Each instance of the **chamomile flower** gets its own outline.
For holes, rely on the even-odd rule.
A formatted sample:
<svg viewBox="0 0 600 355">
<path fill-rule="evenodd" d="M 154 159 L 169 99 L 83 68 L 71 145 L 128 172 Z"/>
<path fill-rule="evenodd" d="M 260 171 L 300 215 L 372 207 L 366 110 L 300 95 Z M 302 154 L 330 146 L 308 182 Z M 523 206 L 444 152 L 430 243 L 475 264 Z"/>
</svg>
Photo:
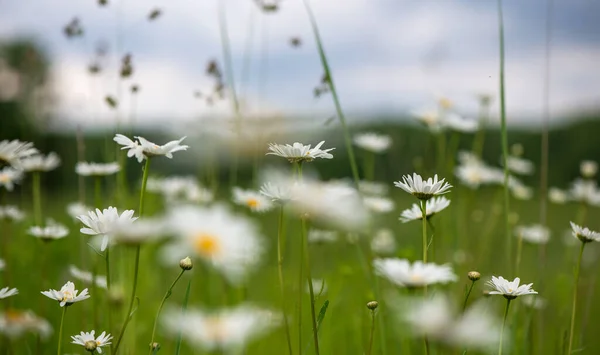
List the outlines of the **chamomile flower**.
<svg viewBox="0 0 600 355">
<path fill-rule="evenodd" d="M 537 244 L 545 244 L 549 241 L 550 237 L 550 231 L 548 228 L 541 225 L 531 225 L 529 226 L 518 226 L 515 230 L 515 234 L 520 238 L 530 243 Z"/>
<path fill-rule="evenodd" d="M 280 317 L 273 312 L 247 305 L 241 305 L 234 308 L 215 311 L 209 311 L 193 309 L 189 309 L 184 313 L 175 309 L 167 309 L 163 318 L 167 330 L 174 334 L 180 334 L 195 346 L 210 351 L 215 349 L 228 350 L 241 348 L 251 340 L 267 333 L 280 324 Z"/>
<path fill-rule="evenodd" d="M 5 287 L 5 288 L 0 289 L 0 299 L 4 299 L 14 295 L 18 294 L 18 290 L 15 288 L 10 289 L 9 287 Z"/>
<path fill-rule="evenodd" d="M 58 301 L 61 307 L 68 306 L 72 304 L 89 298 L 88 292 L 87 288 L 82 291 L 78 295 L 78 290 L 75 290 L 75 285 L 69 280 L 59 291 L 52 289 L 48 291 L 42 291 L 41 293 L 47 297 Z"/>
<path fill-rule="evenodd" d="M 183 202 L 202 203 L 207 203 L 212 201 L 214 197 L 212 192 L 200 185 L 194 177 L 190 176 L 171 176 L 163 178 L 149 177 L 147 184 L 147 189 L 148 191 L 162 194 L 166 202 L 170 204 L 175 204 Z"/>
<path fill-rule="evenodd" d="M 68 228 L 51 220 L 49 220 L 45 226 L 33 226 L 28 229 L 28 234 L 44 241 L 49 241 L 63 238 L 67 236 L 69 232 Z"/>
<path fill-rule="evenodd" d="M 533 283 L 520 285 L 520 278 L 515 278 L 512 282 L 505 279 L 501 276 L 497 277 L 493 276 L 491 280 L 486 283 L 494 289 L 488 293 L 491 295 L 501 295 L 510 300 L 525 295 L 536 294 L 538 293 L 531 288 L 532 284 Z"/>
<path fill-rule="evenodd" d="M 508 156 L 507 159 L 507 166 L 510 171 L 516 174 L 523 175 L 529 175 L 533 174 L 535 167 L 533 163 L 529 160 L 525 159 L 515 156 Z"/>
<path fill-rule="evenodd" d="M 105 163 L 83 162 L 78 162 L 75 166 L 75 171 L 78 175 L 85 176 L 103 176 L 112 175 L 120 171 L 120 167 L 117 162 Z"/>
<path fill-rule="evenodd" d="M 0 206 L 0 220 L 15 221 L 20 221 L 24 219 L 25 215 L 18 207 L 11 205 L 3 205 L 5 206 Z"/>
<path fill-rule="evenodd" d="M 585 179 L 581 179 L 577 178 L 571 185 L 569 192 L 570 199 L 574 201 L 586 203 L 586 204 L 595 206 L 600 204 L 600 193 L 594 180 Z"/>
<path fill-rule="evenodd" d="M 32 332 L 40 335 L 41 338 L 46 339 L 52 332 L 52 327 L 46 320 L 37 316 L 31 311 L 20 311 L 12 309 L 9 309 L 3 312 L 0 312 L 0 333 L 10 338 L 17 338 L 27 332 Z"/>
<path fill-rule="evenodd" d="M 325 150 L 320 149 L 325 141 L 322 141 L 313 148 L 309 145 L 305 145 L 301 143 L 296 142 L 291 145 L 287 144 L 283 145 L 281 144 L 269 143 L 268 147 L 269 151 L 266 155 L 276 155 L 285 158 L 292 163 L 310 162 L 317 158 L 328 159 L 332 159 L 333 155 L 329 152 L 336 148 L 324 149 Z"/>
<path fill-rule="evenodd" d="M 316 243 L 314 244 L 323 243 L 335 243 L 338 239 L 338 231 L 327 230 L 311 229 L 308 234 L 307 239 L 309 243 Z"/>
<path fill-rule="evenodd" d="M 80 229 L 80 232 L 87 235 L 99 235 L 103 236 L 101 247 L 101 251 L 104 251 L 108 245 L 109 239 L 111 234 L 118 226 L 124 228 L 125 225 L 133 223 L 138 217 L 133 217 L 134 211 L 132 210 L 125 210 L 119 215 L 117 208 L 113 207 L 110 207 L 101 211 L 99 208 L 94 211 L 89 211 L 87 215 L 83 215 L 76 217 L 86 226 Z"/>
<path fill-rule="evenodd" d="M 440 212 L 446 208 L 450 205 L 450 200 L 449 200 L 443 196 L 430 199 L 426 201 L 426 218 L 428 219 Z M 399 219 L 404 223 L 417 220 L 422 220 L 422 214 L 421 207 L 417 204 L 413 204 L 410 208 L 403 211 Z"/>
<path fill-rule="evenodd" d="M 14 167 L 19 168 L 20 166 L 21 160 L 30 156 L 38 153 L 37 149 L 33 147 L 33 143 L 29 142 L 24 142 L 17 140 L 4 140 L 0 142 L 0 163 L 11 165 Z"/>
<path fill-rule="evenodd" d="M 393 232 L 389 229 L 379 229 L 374 235 L 370 243 L 371 250 L 376 254 L 381 256 L 394 254 L 397 248 L 396 240 L 395 240 Z"/>
<path fill-rule="evenodd" d="M 23 172 L 21 170 L 17 170 L 10 166 L 7 166 L 0 170 L 0 186 L 4 186 L 8 191 L 12 191 L 14 188 L 14 184 L 18 183 L 22 180 L 23 176 Z"/>
<path fill-rule="evenodd" d="M 443 122 L 444 126 L 450 129 L 458 132 L 467 133 L 471 133 L 475 132 L 478 128 L 478 123 L 477 121 L 465 118 L 455 113 L 450 113 L 446 115 L 445 114 Z"/>
<path fill-rule="evenodd" d="M 23 171 L 28 172 L 45 172 L 53 170 L 59 166 L 61 162 L 60 157 L 56 153 L 52 152 L 46 156 L 39 154 L 32 155 L 28 157 L 22 159 L 20 163 L 20 167 Z"/>
<path fill-rule="evenodd" d="M 581 241 L 581 242 L 586 243 L 596 241 L 596 242 L 600 241 L 600 233 L 593 231 L 586 227 L 582 227 L 572 222 L 570 222 L 572 230 L 572 235 Z"/>
<path fill-rule="evenodd" d="M 283 204 L 291 200 L 291 186 L 286 185 L 283 181 L 274 183 L 269 181 L 264 183 L 261 187 L 259 192 L 264 196 L 268 198 L 275 203 Z"/>
<path fill-rule="evenodd" d="M 585 178 L 592 178 L 597 174 L 598 168 L 598 163 L 594 161 L 589 160 L 585 160 L 580 162 L 580 171 L 581 175 Z"/>
<path fill-rule="evenodd" d="M 425 180 L 419 175 L 414 172 L 412 176 L 408 175 L 403 176 L 401 181 L 394 182 L 395 186 L 402 189 L 407 192 L 422 200 L 427 200 L 435 196 L 447 193 L 452 186 L 443 179 L 439 180 L 437 174 L 432 178 Z"/>
<path fill-rule="evenodd" d="M 376 274 L 386 278 L 391 282 L 399 286 L 410 288 L 416 288 L 438 283 L 444 284 L 449 282 L 453 282 L 458 279 L 449 265 L 439 265 L 432 263 L 424 263 L 418 260 L 412 264 L 407 259 L 387 258 L 385 259 L 377 259 L 373 261 Z"/>
<path fill-rule="evenodd" d="M 379 182 L 369 181 L 363 180 L 359 181 L 358 188 L 361 193 L 367 195 L 377 195 L 379 196 L 387 194 L 389 188 L 386 184 Z"/>
<path fill-rule="evenodd" d="M 116 223 L 110 233 L 109 243 L 131 246 L 135 246 L 156 240 L 160 237 L 167 233 L 168 229 L 167 223 L 163 218 L 157 217 L 148 218 L 146 217 L 130 222 L 127 219 L 125 223 Z"/>
<path fill-rule="evenodd" d="M 182 137 L 181 139 L 168 142 L 164 145 L 158 145 L 145 139 L 145 138 L 139 136 L 135 136 L 135 141 L 121 134 L 116 134 L 113 140 L 117 143 L 124 146 L 122 150 L 128 149 L 127 156 L 131 157 L 135 156 L 140 164 L 145 158 L 156 156 L 164 156 L 170 159 L 173 157 L 172 153 L 187 150 L 189 146 L 179 144 L 187 137 Z"/>
<path fill-rule="evenodd" d="M 166 247 L 163 251 L 164 260 L 171 263 L 175 260 L 179 260 L 189 254 L 203 260 L 225 275 L 231 282 L 240 282 L 259 262 L 264 248 L 256 226 L 253 221 L 242 216 L 232 214 L 225 206 L 217 205 L 209 208 L 186 206 L 174 208 L 171 212 L 169 218 L 169 226 L 175 234 L 176 238 L 174 243 Z"/>
<path fill-rule="evenodd" d="M 363 198 L 363 202 L 366 207 L 370 210 L 374 212 L 381 213 L 387 213 L 393 211 L 395 207 L 394 201 L 388 198 L 375 196 L 367 196 Z"/>
<path fill-rule="evenodd" d="M 110 345 L 113 337 L 105 332 L 103 332 L 97 337 L 95 337 L 95 331 L 93 330 L 89 332 L 85 332 L 81 331 L 79 335 L 71 336 L 73 344 L 81 345 L 88 351 L 92 353 L 95 351 L 101 354 L 102 352 L 102 347 Z"/>
<path fill-rule="evenodd" d="M 234 203 L 238 205 L 244 206 L 248 208 L 254 212 L 265 212 L 271 209 L 273 205 L 269 199 L 265 196 L 259 192 L 251 190 L 245 190 L 235 186 L 232 190 L 232 198 Z"/>
<path fill-rule="evenodd" d="M 365 150 L 375 153 L 382 153 L 389 149 L 391 145 L 392 141 L 390 136 L 376 133 L 372 132 L 367 132 L 355 135 L 354 140 L 353 139 L 355 145 Z"/>
<path fill-rule="evenodd" d="M 438 110 L 421 110 L 419 111 L 414 111 L 412 114 L 418 121 L 426 126 L 431 132 L 435 133 L 439 133 L 443 129 L 443 125 L 442 118 L 439 114 Z"/>
<path fill-rule="evenodd" d="M 563 204 L 567 202 L 568 202 L 569 197 L 567 192 L 558 188 L 554 187 L 550 187 L 548 191 L 548 197 L 551 202 L 558 204 Z"/>
<path fill-rule="evenodd" d="M 77 221 L 77 217 L 81 215 L 87 214 L 88 211 L 92 210 L 92 208 L 86 205 L 79 202 L 75 202 L 73 203 L 69 203 L 67 206 L 67 214 L 72 218 Z"/>
<path fill-rule="evenodd" d="M 533 296 L 524 298 L 522 302 L 527 306 L 534 309 L 539 310 L 540 310 L 546 307 L 548 303 L 548 301 L 544 299 L 537 295 Z"/>
<path fill-rule="evenodd" d="M 69 272 L 71 276 L 81 281 L 86 283 L 91 284 L 94 279 L 93 274 L 90 272 L 82 270 L 73 265 L 69 265 Z M 101 288 L 107 289 L 107 280 L 106 276 L 96 275 L 95 280 L 95 285 Z"/>
<path fill-rule="evenodd" d="M 458 165 L 455 169 L 454 173 L 461 183 L 472 189 L 477 189 L 481 185 L 497 183 L 503 174 L 501 170 L 487 166 L 482 162 L 478 160 L 467 160 Z"/>
<path fill-rule="evenodd" d="M 529 187 L 525 186 L 524 184 L 519 181 L 515 179 L 513 179 L 511 185 L 509 182 L 509 187 L 511 192 L 512 192 L 513 197 L 514 197 L 519 200 L 530 200 L 533 196 L 533 190 Z"/>
</svg>

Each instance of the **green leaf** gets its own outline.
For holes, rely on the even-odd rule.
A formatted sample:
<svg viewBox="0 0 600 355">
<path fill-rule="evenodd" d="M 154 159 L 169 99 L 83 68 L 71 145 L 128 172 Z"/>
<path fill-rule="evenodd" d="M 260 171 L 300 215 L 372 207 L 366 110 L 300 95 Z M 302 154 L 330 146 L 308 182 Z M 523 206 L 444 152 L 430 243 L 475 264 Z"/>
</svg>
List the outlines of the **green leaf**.
<svg viewBox="0 0 600 355">
<path fill-rule="evenodd" d="M 317 320 L 317 332 L 320 328 L 320 326 L 325 316 L 327 309 L 329 305 L 329 300 L 326 300 L 320 310 Z"/>
</svg>

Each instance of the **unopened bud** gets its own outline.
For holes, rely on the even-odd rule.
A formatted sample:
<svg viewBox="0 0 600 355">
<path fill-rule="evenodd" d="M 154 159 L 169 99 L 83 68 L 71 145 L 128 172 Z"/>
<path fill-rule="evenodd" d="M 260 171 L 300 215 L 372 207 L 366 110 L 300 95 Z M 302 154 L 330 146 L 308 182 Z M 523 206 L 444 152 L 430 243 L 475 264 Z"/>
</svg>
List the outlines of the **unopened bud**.
<svg viewBox="0 0 600 355">
<path fill-rule="evenodd" d="M 373 311 L 374 310 L 378 307 L 378 302 L 376 301 L 371 301 L 367 303 L 367 308 Z"/>
<path fill-rule="evenodd" d="M 155 342 L 150 344 L 151 350 L 160 350 L 161 347 L 159 343 Z"/>
<path fill-rule="evenodd" d="M 96 341 L 92 340 L 89 340 L 84 343 L 84 348 L 88 351 L 93 353 L 97 348 L 97 344 Z"/>
<path fill-rule="evenodd" d="M 179 265 L 183 270 L 190 270 L 193 268 L 193 264 L 191 259 L 190 257 L 186 257 L 186 258 L 180 260 Z"/>
<path fill-rule="evenodd" d="M 122 291 L 118 288 L 112 288 L 108 294 L 109 303 L 115 307 L 121 307 L 123 304 L 124 300 L 124 296 Z"/>
<path fill-rule="evenodd" d="M 468 277 L 471 281 L 476 281 L 480 279 L 481 278 L 481 274 L 479 272 L 475 271 L 471 271 L 467 273 Z"/>
</svg>

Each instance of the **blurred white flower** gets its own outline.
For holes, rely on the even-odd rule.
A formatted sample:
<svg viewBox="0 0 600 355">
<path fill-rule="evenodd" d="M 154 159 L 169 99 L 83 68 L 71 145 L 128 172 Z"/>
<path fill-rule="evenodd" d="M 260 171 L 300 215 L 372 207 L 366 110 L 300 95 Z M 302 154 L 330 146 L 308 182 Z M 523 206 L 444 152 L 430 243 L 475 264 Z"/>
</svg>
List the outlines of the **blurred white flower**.
<svg viewBox="0 0 600 355">
<path fill-rule="evenodd" d="M 534 296 L 523 298 L 522 303 L 531 308 L 538 310 L 540 310 L 546 307 L 548 302 L 544 299 L 537 295 L 534 295 Z"/>
<path fill-rule="evenodd" d="M 292 145 L 286 144 L 285 145 L 270 143 L 268 147 L 269 151 L 266 155 L 276 155 L 285 158 L 292 163 L 310 162 L 316 158 L 331 159 L 334 157 L 329 152 L 336 148 L 333 148 L 321 150 L 320 148 L 325 143 L 322 141 L 311 149 L 311 145 L 306 145 L 296 142 Z"/>
<path fill-rule="evenodd" d="M 530 200 L 533 196 L 533 190 L 529 187 L 526 186 L 520 182 L 516 180 L 512 180 L 514 184 L 509 184 L 513 197 L 519 200 Z"/>
<path fill-rule="evenodd" d="M 310 281 L 312 281 L 312 286 L 315 299 L 322 295 L 326 293 L 328 288 L 326 283 L 324 279 L 318 279 L 314 278 Z M 310 291 L 309 286 L 307 281 L 305 292 L 309 293 Z"/>
<path fill-rule="evenodd" d="M 376 231 L 371 241 L 370 245 L 371 249 L 375 254 L 383 256 L 387 255 L 391 255 L 395 253 L 397 247 L 393 232 L 389 229 L 381 229 Z"/>
<path fill-rule="evenodd" d="M 364 133 L 356 134 L 353 141 L 355 145 L 361 148 L 374 153 L 382 153 L 389 149 L 391 145 L 392 141 L 389 135 L 380 134 L 372 132 L 366 132 Z"/>
<path fill-rule="evenodd" d="M 529 175 L 533 174 L 535 167 L 532 161 L 514 156 L 507 156 L 507 164 L 508 170 L 516 174 L 523 175 Z"/>
<path fill-rule="evenodd" d="M 412 115 L 421 123 L 425 125 L 428 129 L 434 133 L 438 133 L 443 129 L 443 125 L 442 118 L 439 114 L 438 110 L 421 110 L 412 112 Z"/>
<path fill-rule="evenodd" d="M 89 332 L 85 332 L 81 331 L 79 335 L 71 336 L 73 344 L 84 346 L 86 350 L 90 351 L 90 347 L 94 353 L 94 351 L 100 354 L 102 353 L 102 347 L 106 346 L 111 344 L 112 336 L 103 331 L 96 339 L 95 334 L 95 330 Z"/>
<path fill-rule="evenodd" d="M 444 118 L 443 122 L 444 126 L 449 128 L 452 130 L 464 133 L 471 133 L 477 131 L 478 127 L 478 122 L 474 120 L 467 119 L 455 113 L 448 113 Z"/>
<path fill-rule="evenodd" d="M 395 207 L 394 201 L 390 199 L 385 197 L 373 196 L 367 196 L 363 198 L 363 202 L 366 207 L 370 210 L 374 212 L 381 213 L 387 213 L 393 211 Z"/>
<path fill-rule="evenodd" d="M 371 181 L 361 180 L 358 186 L 359 190 L 362 194 L 369 195 L 383 195 L 387 194 L 388 190 L 389 190 L 388 185 L 384 184 L 385 183 Z"/>
<path fill-rule="evenodd" d="M 327 230 L 311 229 L 308 233 L 308 242 L 317 244 L 318 243 L 335 243 L 338 239 L 338 232 L 336 231 Z"/>
<path fill-rule="evenodd" d="M 92 210 L 92 208 L 86 205 L 79 202 L 72 202 L 74 203 L 69 203 L 67 206 L 67 212 L 69 216 L 75 220 L 79 217 L 78 216 L 86 214 L 88 211 Z"/>
<path fill-rule="evenodd" d="M 570 223 L 572 230 L 572 235 L 581 241 L 581 242 L 586 243 L 596 241 L 596 242 L 600 241 L 600 233 L 593 231 L 586 227 L 585 228 L 578 225 L 572 222 L 570 222 Z"/>
<path fill-rule="evenodd" d="M 5 288 L 0 289 L 0 299 L 8 298 L 9 297 L 18 294 L 18 290 L 15 288 L 10 289 L 9 287 L 5 287 Z"/>
<path fill-rule="evenodd" d="M 32 155 L 28 157 L 21 159 L 20 164 L 20 169 L 26 172 L 45 172 L 53 170 L 59 166 L 61 162 L 60 157 L 56 153 L 52 152 L 46 156 L 39 154 Z"/>
<path fill-rule="evenodd" d="M 586 180 L 578 178 L 571 185 L 569 192 L 570 199 L 574 201 L 586 203 L 590 205 L 596 206 L 600 205 L 600 193 L 594 180 Z"/>
<path fill-rule="evenodd" d="M 439 283 L 443 284 L 456 281 L 458 278 L 453 272 L 450 265 L 439 265 L 432 263 L 424 263 L 420 261 L 415 261 L 412 265 L 407 259 L 389 258 L 384 259 L 377 259 L 373 261 L 376 274 L 386 278 L 391 282 L 399 286 L 410 288 L 422 287 L 433 284 Z"/>
<path fill-rule="evenodd" d="M 253 221 L 242 216 L 232 214 L 225 206 L 218 205 L 208 208 L 186 206 L 173 208 L 169 216 L 169 226 L 174 232 L 177 237 L 173 244 L 167 246 L 164 250 L 163 256 L 165 261 L 172 264 L 175 260 L 179 260 L 191 253 L 195 256 L 200 258 L 225 275 L 226 278 L 233 282 L 240 282 L 260 262 L 263 251 L 263 245 L 256 226 Z"/>
<path fill-rule="evenodd" d="M 48 220 L 46 226 L 33 226 L 28 229 L 27 233 L 30 235 L 40 239 L 44 241 L 49 241 L 63 238 L 67 236 L 69 232 L 68 228 L 63 225 L 59 224 L 52 220 Z"/>
<path fill-rule="evenodd" d="M 164 145 L 158 145 L 152 142 L 148 141 L 144 138 L 139 136 L 134 137 L 137 141 L 132 140 L 124 135 L 116 134 L 113 140 L 120 145 L 124 146 L 122 150 L 128 149 L 127 156 L 131 157 L 135 156 L 140 164 L 146 157 L 160 156 L 164 156 L 170 159 L 173 157 L 172 153 L 187 150 L 189 146 L 179 144 L 187 137 L 182 137 L 181 139 L 168 142 Z"/>
<path fill-rule="evenodd" d="M 241 305 L 234 308 L 215 311 L 209 311 L 190 309 L 183 313 L 178 309 L 167 309 L 163 318 L 163 322 L 169 332 L 175 335 L 181 333 L 184 338 L 195 346 L 208 351 L 216 349 L 227 351 L 241 348 L 251 340 L 261 336 L 280 324 L 280 317 L 272 312 L 247 305 Z"/>
<path fill-rule="evenodd" d="M 182 202 L 203 203 L 207 203 L 212 201 L 214 197 L 212 192 L 200 185 L 194 177 L 190 176 L 169 176 L 171 177 L 160 178 L 152 177 L 148 178 L 147 187 L 147 191 L 162 194 L 168 204 L 177 204 Z"/>
<path fill-rule="evenodd" d="M 419 175 L 415 173 L 412 176 L 404 175 L 401 181 L 394 182 L 394 185 L 422 200 L 426 200 L 438 195 L 444 194 L 448 192 L 452 186 L 443 179 L 439 180 L 437 174 L 432 178 L 425 180 Z"/>
<path fill-rule="evenodd" d="M 567 202 L 569 198 L 569 196 L 567 192 L 558 188 L 554 187 L 550 187 L 548 193 L 548 197 L 551 202 L 558 204 L 563 204 Z"/>
<path fill-rule="evenodd" d="M 525 241 L 535 244 L 545 244 L 549 241 L 550 237 L 550 230 L 546 227 L 541 225 L 535 224 L 537 225 L 524 226 L 520 226 L 516 227 L 515 232 L 516 236 L 521 238 Z"/>
<path fill-rule="evenodd" d="M 493 276 L 491 280 L 486 284 L 494 289 L 488 293 L 491 295 L 501 295 L 510 300 L 524 295 L 536 294 L 538 293 L 531 288 L 532 284 L 533 283 L 520 285 L 520 278 L 516 278 L 512 281 L 508 281 L 501 276 L 497 277 Z"/>
<path fill-rule="evenodd" d="M 503 174 L 501 170 L 487 166 L 485 163 L 474 157 L 470 157 L 463 155 L 463 159 L 459 165 L 455 169 L 454 174 L 461 182 L 463 184 L 472 189 L 477 189 L 481 185 L 496 183 L 502 180 Z"/>
<path fill-rule="evenodd" d="M 0 333 L 10 338 L 18 338 L 26 332 L 31 332 L 39 334 L 45 340 L 52 332 L 52 327 L 46 320 L 37 316 L 31 311 L 20 311 L 9 309 L 3 312 L 0 312 Z"/>
<path fill-rule="evenodd" d="M 24 142 L 17 140 L 2 140 L 0 143 L 0 163 L 3 163 L 11 165 L 16 168 L 20 168 L 21 160 L 30 156 L 38 153 L 38 149 L 34 148 L 33 143 L 29 142 Z"/>
<path fill-rule="evenodd" d="M 48 291 L 42 291 L 41 293 L 47 297 L 58 301 L 61 307 L 68 306 L 76 302 L 82 301 L 90 297 L 88 294 L 87 288 L 82 291 L 78 295 L 78 290 L 75 290 L 75 285 L 69 280 L 59 291 L 52 289 Z"/>
<path fill-rule="evenodd" d="M 0 259 L 0 271 L 4 270 L 5 266 L 6 265 L 4 260 L 2 259 Z"/>
<path fill-rule="evenodd" d="M 244 206 L 248 208 L 254 212 L 265 212 L 272 209 L 273 205 L 269 199 L 265 196 L 259 192 L 254 191 L 250 190 L 245 190 L 235 186 L 232 190 L 232 198 L 234 203 L 238 205 Z"/>
<path fill-rule="evenodd" d="M 596 175 L 598 170 L 598 166 L 597 162 L 589 160 L 585 160 L 580 163 L 580 171 L 581 175 L 585 178 L 592 178 Z"/>
<path fill-rule="evenodd" d="M 129 220 L 125 219 L 125 223 L 120 222 L 115 224 L 110 233 L 109 243 L 130 246 L 135 246 L 156 240 L 168 232 L 167 222 L 163 218 L 157 217 L 145 217 L 143 218 Z M 123 217 L 124 212 L 120 217 Z"/>
<path fill-rule="evenodd" d="M 273 202 L 283 204 L 291 200 L 291 186 L 287 186 L 282 182 L 276 182 L 274 183 L 269 181 L 263 184 L 260 189 L 260 193 L 271 200 Z"/>
<path fill-rule="evenodd" d="M 88 211 L 88 215 L 81 215 L 76 217 L 86 226 L 80 229 L 80 232 L 87 235 L 99 235 L 103 236 L 101 247 L 101 251 L 104 251 L 108 245 L 110 236 L 117 227 L 124 228 L 135 221 L 138 217 L 133 217 L 134 211 L 132 210 L 125 210 L 119 215 L 117 208 L 111 206 L 107 209 L 102 210 L 98 209 L 94 211 Z"/>
<path fill-rule="evenodd" d="M 0 186 L 4 186 L 8 191 L 12 191 L 15 183 L 19 183 L 23 177 L 23 173 L 21 170 L 17 170 L 10 166 L 7 166 L 0 170 Z"/>
<path fill-rule="evenodd" d="M 445 196 L 441 196 L 439 197 L 435 197 L 426 201 L 426 218 L 428 219 L 440 212 L 449 206 L 450 202 Z M 412 207 L 403 211 L 399 219 L 404 223 L 416 220 L 422 220 L 422 212 L 421 207 L 417 204 L 413 204 Z"/>
<path fill-rule="evenodd" d="M 25 215 L 18 207 L 11 205 L 3 205 L 5 206 L 0 206 L 0 220 L 15 221 L 20 221 L 24 219 Z"/>
<path fill-rule="evenodd" d="M 105 163 L 83 162 L 78 162 L 75 167 L 75 171 L 78 175 L 85 176 L 103 176 L 112 175 L 120 171 L 120 167 L 117 162 Z"/>
<path fill-rule="evenodd" d="M 86 283 L 91 284 L 93 279 L 93 274 L 90 272 L 82 270 L 73 265 L 69 265 L 69 272 L 71 276 L 81 281 Z M 107 289 L 107 281 L 106 276 L 96 275 L 95 280 L 95 285 L 101 288 Z"/>
</svg>

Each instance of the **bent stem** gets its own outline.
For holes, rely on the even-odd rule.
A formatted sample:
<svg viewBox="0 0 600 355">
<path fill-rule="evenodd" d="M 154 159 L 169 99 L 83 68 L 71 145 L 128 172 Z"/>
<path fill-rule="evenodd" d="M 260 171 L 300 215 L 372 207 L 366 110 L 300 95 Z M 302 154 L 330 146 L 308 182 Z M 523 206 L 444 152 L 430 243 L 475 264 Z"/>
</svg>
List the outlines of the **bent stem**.
<svg viewBox="0 0 600 355">
<path fill-rule="evenodd" d="M 498 354 L 501 355 L 502 355 L 503 343 L 503 337 L 506 324 L 507 317 L 509 309 L 510 303 L 512 299 L 508 298 L 507 297 L 507 302 L 504 315 L 501 331 L 500 336 L 499 345 L 499 349 Z"/>
<path fill-rule="evenodd" d="M 282 246 L 283 242 L 285 229 L 284 228 L 284 207 L 282 203 L 280 210 L 278 228 L 277 248 L 278 264 L 278 272 L 280 288 L 281 298 L 281 304 L 284 323 L 285 331 L 289 354 L 293 354 L 292 348 L 290 332 L 287 316 L 285 310 L 285 299 L 284 282 L 282 266 L 283 262 Z"/>
<path fill-rule="evenodd" d="M 567 355 L 571 354 L 573 345 L 574 333 L 576 312 L 577 302 L 578 285 L 579 279 L 582 256 L 584 249 L 586 243 L 582 242 L 575 271 L 575 281 L 573 295 L 572 311 L 571 316 L 570 332 L 569 339 Z"/>
<path fill-rule="evenodd" d="M 166 300 L 167 299 L 171 296 L 173 288 L 182 276 L 186 270 L 184 269 L 183 268 L 177 277 L 173 282 L 167 291 L 162 299 L 160 304 L 155 318 L 154 321 L 151 339 L 150 346 L 149 354 L 151 355 L 153 351 L 153 347 L 158 320 L 162 309 Z"/>
<path fill-rule="evenodd" d="M 119 336 L 114 349 L 114 354 L 117 354 L 118 349 L 121 342 L 127 326 L 132 317 L 131 312 L 133 308 L 134 301 L 136 297 L 136 293 L 138 277 L 139 266 L 140 252 L 141 246 L 137 245 L 135 253 L 135 262 L 134 271 L 133 286 L 129 305 L 128 310 L 126 314 L 126 318 L 121 329 Z M 144 198 L 147 182 L 150 163 L 150 158 L 146 156 L 146 161 L 143 172 L 142 185 L 140 194 L 139 215 L 140 218 L 143 214 Z"/>
<path fill-rule="evenodd" d="M 61 355 L 62 354 L 61 350 L 62 344 L 62 340 L 63 328 L 64 320 L 66 312 L 68 306 L 65 304 L 66 305 L 61 308 L 63 308 L 62 313 L 59 331 L 59 337 L 58 342 L 57 355 Z"/>
<path fill-rule="evenodd" d="M 318 331 L 316 319 L 315 308 L 315 304 L 314 291 L 313 289 L 310 263 L 309 250 L 307 238 L 306 222 L 305 218 L 302 218 L 302 236 L 303 246 L 305 250 L 304 254 L 305 258 L 306 266 L 306 271 L 308 283 L 310 297 L 311 315 L 312 323 L 313 337 L 315 349 L 315 354 L 319 355 Z M 301 289 L 299 293 L 302 293 Z"/>
</svg>

